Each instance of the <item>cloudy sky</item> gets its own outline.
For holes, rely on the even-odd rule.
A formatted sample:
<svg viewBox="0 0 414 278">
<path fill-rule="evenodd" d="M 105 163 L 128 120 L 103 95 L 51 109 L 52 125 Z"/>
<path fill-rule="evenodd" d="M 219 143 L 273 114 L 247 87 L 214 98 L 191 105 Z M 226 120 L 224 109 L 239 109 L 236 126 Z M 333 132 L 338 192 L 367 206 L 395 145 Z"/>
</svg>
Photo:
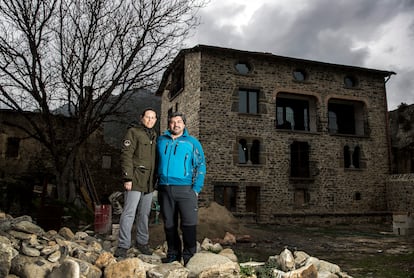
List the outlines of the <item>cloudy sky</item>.
<svg viewBox="0 0 414 278">
<path fill-rule="evenodd" d="M 192 47 L 198 44 L 204 44 L 250 51 L 269 52 L 278 55 L 354 66 L 358 66 L 396 72 L 387 83 L 388 110 L 395 110 L 400 103 L 414 104 L 414 0 L 211 0 L 200 12 L 201 24 L 193 35 L 187 42 L 187 47 Z"/>
</svg>

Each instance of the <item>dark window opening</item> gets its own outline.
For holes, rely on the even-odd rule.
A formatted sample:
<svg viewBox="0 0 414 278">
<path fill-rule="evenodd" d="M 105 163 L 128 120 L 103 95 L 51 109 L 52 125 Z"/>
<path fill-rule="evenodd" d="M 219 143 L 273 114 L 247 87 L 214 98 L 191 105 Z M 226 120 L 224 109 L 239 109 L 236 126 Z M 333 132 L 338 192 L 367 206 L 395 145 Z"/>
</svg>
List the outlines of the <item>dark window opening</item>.
<svg viewBox="0 0 414 278">
<path fill-rule="evenodd" d="M 241 74 L 246 74 L 250 72 L 251 70 L 251 68 L 249 64 L 248 63 L 244 63 L 240 62 L 241 63 L 237 63 L 235 66 L 236 71 Z"/>
<path fill-rule="evenodd" d="M 360 192 L 355 192 L 354 196 L 354 200 L 357 200 L 358 201 L 362 199 L 361 194 Z"/>
<path fill-rule="evenodd" d="M 293 99 L 281 98 L 277 98 L 277 128 L 280 129 L 297 130 L 310 131 L 309 124 L 309 102 L 305 100 Z"/>
<path fill-rule="evenodd" d="M 227 208 L 228 210 L 232 212 L 236 211 L 236 207 L 237 187 L 235 186 L 214 186 L 214 201 L 219 204 Z"/>
<path fill-rule="evenodd" d="M 253 141 L 250 154 L 250 159 L 252 164 L 260 164 L 260 141 L 258 140 L 253 140 Z"/>
<path fill-rule="evenodd" d="M 171 82 L 170 97 L 172 98 L 178 94 L 184 87 L 184 60 L 173 70 L 172 75 Z"/>
<path fill-rule="evenodd" d="M 290 146 L 291 156 L 290 167 L 291 173 L 291 177 L 306 177 L 306 178 L 310 176 L 309 167 L 309 146 L 307 142 L 300 142 L 294 141 Z"/>
<path fill-rule="evenodd" d="M 260 140 L 256 139 L 248 138 L 241 138 L 237 143 L 237 162 L 235 161 L 236 163 L 243 164 L 261 164 L 261 145 Z"/>
<path fill-rule="evenodd" d="M 247 141 L 244 139 L 240 139 L 242 140 L 239 140 L 238 148 L 239 158 L 239 163 L 242 164 L 246 164 L 248 160 L 248 150 Z"/>
<path fill-rule="evenodd" d="M 328 106 L 329 114 L 328 125 L 330 133 L 349 134 L 355 134 L 355 110 L 353 105 L 349 104 L 329 103 Z"/>
<path fill-rule="evenodd" d="M 344 81 L 344 83 L 345 87 L 349 88 L 353 88 L 358 86 L 358 83 L 356 78 L 352 76 L 345 76 Z"/>
<path fill-rule="evenodd" d="M 351 164 L 351 160 L 350 157 L 351 157 L 349 148 L 350 147 L 346 146 L 345 145 L 343 153 L 344 161 L 344 167 L 346 168 L 350 168 Z"/>
<path fill-rule="evenodd" d="M 258 95 L 259 97 L 258 91 L 254 90 L 239 90 L 239 113 L 243 113 L 256 114 L 258 113 Z"/>
<path fill-rule="evenodd" d="M 360 168 L 360 147 L 358 146 L 356 146 L 353 150 L 348 146 L 344 146 L 343 150 L 344 168 Z"/>
<path fill-rule="evenodd" d="M 20 145 L 20 138 L 13 137 L 9 137 L 8 139 L 7 137 L 7 143 L 6 154 L 6 158 L 14 158 L 18 157 Z"/>
<path fill-rule="evenodd" d="M 360 168 L 360 147 L 358 146 L 357 145 L 354 149 L 352 156 L 353 167 L 356 168 Z"/>
<path fill-rule="evenodd" d="M 296 81 L 305 81 L 307 77 L 307 76 L 305 71 L 300 69 L 297 69 L 293 71 L 293 76 Z"/>
<path fill-rule="evenodd" d="M 246 189 L 246 212 L 260 213 L 259 212 L 259 199 L 260 187 L 256 186 L 247 186 Z"/>
</svg>

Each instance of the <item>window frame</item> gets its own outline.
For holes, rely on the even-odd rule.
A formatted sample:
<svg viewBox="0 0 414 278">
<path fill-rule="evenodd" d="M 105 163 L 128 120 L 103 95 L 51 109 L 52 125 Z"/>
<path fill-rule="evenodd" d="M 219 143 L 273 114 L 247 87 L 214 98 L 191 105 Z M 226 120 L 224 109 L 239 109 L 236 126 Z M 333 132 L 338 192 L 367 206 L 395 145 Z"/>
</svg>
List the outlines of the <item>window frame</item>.
<svg viewBox="0 0 414 278">
<path fill-rule="evenodd" d="M 318 121 L 319 123 L 317 108 L 318 110 L 318 100 L 314 95 L 290 93 L 288 92 L 279 92 L 276 96 L 275 111 L 276 109 L 275 122 L 275 128 L 279 130 L 284 130 L 294 132 L 317 132 L 318 128 Z M 292 119 L 294 123 L 289 123 Z M 289 107 L 290 111 L 287 111 Z"/>
<path fill-rule="evenodd" d="M 264 165 L 265 161 L 262 143 L 262 139 L 255 137 L 245 137 L 241 136 L 236 138 L 236 146 L 235 148 L 236 152 L 234 155 L 234 162 L 236 165 L 243 166 L 247 165 L 250 166 L 259 166 Z"/>
<path fill-rule="evenodd" d="M 239 61 L 234 64 L 234 68 L 237 73 L 241 75 L 247 75 L 251 73 L 252 69 L 252 67 L 250 63 L 243 61 Z M 244 69 L 246 70 L 243 70 Z"/>
<path fill-rule="evenodd" d="M 255 115 L 259 114 L 259 103 L 260 91 L 256 89 L 253 89 L 239 88 L 238 93 L 238 113 L 242 114 L 246 114 Z M 251 101 L 252 103 L 251 96 L 255 95 L 254 103 L 253 104 L 254 106 L 252 106 Z M 242 103 L 242 98 L 241 94 L 245 92 L 245 99 Z M 253 112 L 251 111 L 253 107 L 254 107 L 255 111 Z"/>
<path fill-rule="evenodd" d="M 328 124 L 327 129 L 329 134 L 334 135 L 361 136 L 368 136 L 368 121 L 366 109 L 366 105 L 363 101 L 342 99 L 336 98 L 332 98 L 328 100 L 327 111 L 328 115 Z"/>
</svg>

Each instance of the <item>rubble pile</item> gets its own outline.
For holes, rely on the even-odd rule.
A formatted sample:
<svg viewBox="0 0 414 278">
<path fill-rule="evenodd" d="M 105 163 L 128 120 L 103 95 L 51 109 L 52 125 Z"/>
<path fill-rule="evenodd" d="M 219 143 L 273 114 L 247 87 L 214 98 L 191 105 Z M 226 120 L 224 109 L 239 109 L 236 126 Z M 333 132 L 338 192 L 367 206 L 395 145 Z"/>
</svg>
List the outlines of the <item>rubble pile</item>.
<svg viewBox="0 0 414 278">
<path fill-rule="evenodd" d="M 231 248 L 238 240 L 235 235 L 228 233 L 219 241 L 213 241 L 206 238 L 198 245 L 198 251 L 185 267 L 179 261 L 168 264 L 161 264 L 161 258 L 165 256 L 166 247 L 165 243 L 157 248 L 152 255 L 140 254 L 138 250 L 134 248 L 129 249 L 127 258 L 118 259 L 113 256 L 117 243 L 117 239 L 111 235 L 103 237 L 91 231 L 79 231 L 75 233 L 65 226 L 58 231 L 53 230 L 45 231 L 39 226 L 34 223 L 30 216 L 12 217 L 0 212 L 0 277 L 13 278 L 34 278 L 45 277 L 49 278 L 76 277 L 98 278 L 145 277 L 159 278 L 164 277 L 174 278 L 193 277 L 205 278 L 210 277 L 256 277 L 256 270 L 265 265 L 271 265 L 272 277 L 295 277 L 299 278 L 312 277 L 347 278 L 352 277 L 344 273 L 337 265 L 312 257 L 302 251 L 292 252 L 286 248 L 279 255 L 271 256 L 267 262 L 239 262 L 237 257 Z"/>
</svg>

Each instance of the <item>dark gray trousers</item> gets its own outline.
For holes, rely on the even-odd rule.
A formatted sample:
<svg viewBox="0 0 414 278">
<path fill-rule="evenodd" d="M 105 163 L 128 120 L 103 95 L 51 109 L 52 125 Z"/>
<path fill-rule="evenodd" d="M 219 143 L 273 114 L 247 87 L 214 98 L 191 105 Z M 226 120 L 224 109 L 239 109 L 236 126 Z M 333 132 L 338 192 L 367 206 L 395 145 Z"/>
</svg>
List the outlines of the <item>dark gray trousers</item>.
<svg viewBox="0 0 414 278">
<path fill-rule="evenodd" d="M 163 217 L 165 234 L 168 247 L 167 255 L 180 258 L 182 254 L 185 265 L 196 252 L 197 248 L 197 237 L 196 230 L 198 219 L 198 196 L 192 188 L 191 186 L 166 186 L 160 185 L 158 188 L 158 199 L 160 206 L 161 213 Z M 183 249 L 178 230 L 179 220 L 180 217 L 180 227 L 182 232 L 183 244 Z"/>
</svg>

